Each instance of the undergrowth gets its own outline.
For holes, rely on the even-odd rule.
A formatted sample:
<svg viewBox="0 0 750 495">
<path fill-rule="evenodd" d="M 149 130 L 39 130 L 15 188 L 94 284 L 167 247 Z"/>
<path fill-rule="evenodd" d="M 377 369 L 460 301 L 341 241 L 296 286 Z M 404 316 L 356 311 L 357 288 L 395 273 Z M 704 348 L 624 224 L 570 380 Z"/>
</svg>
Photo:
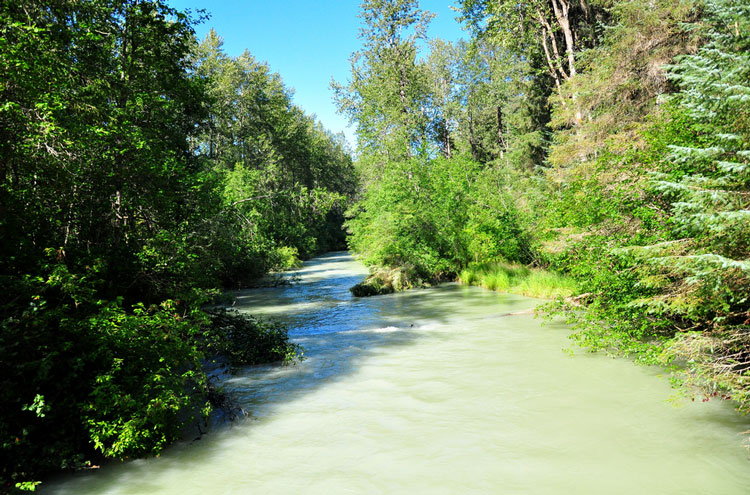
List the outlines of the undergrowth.
<svg viewBox="0 0 750 495">
<path fill-rule="evenodd" d="M 465 284 L 480 286 L 488 289 L 519 294 L 532 297 L 545 298 L 569 297 L 577 293 L 577 285 L 573 279 L 557 273 L 538 268 L 530 268 L 525 265 L 497 262 L 495 263 L 483 263 L 471 265 L 460 272 L 459 281 Z"/>
</svg>

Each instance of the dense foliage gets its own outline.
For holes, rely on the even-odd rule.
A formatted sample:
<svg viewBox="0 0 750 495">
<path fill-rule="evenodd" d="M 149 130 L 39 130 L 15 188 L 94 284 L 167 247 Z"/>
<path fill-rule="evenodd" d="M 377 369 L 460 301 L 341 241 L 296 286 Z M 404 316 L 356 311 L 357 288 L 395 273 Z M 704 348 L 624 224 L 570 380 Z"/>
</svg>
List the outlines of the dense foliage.
<svg viewBox="0 0 750 495">
<path fill-rule="evenodd" d="M 470 262 L 501 260 L 530 261 L 529 239 L 520 226 L 521 216 L 507 184 L 516 171 L 487 166 L 488 160 L 501 159 L 511 147 L 527 160 L 537 154 L 545 135 L 538 122 L 523 119 L 539 102 L 536 97 L 522 98 L 519 93 L 530 87 L 524 73 L 527 62 L 485 43 L 449 43 L 439 40 L 430 41 L 431 53 L 425 60 L 417 56 L 431 15 L 420 10 L 414 1 L 374 1 L 362 3 L 364 26 L 362 30 L 363 49 L 352 56 L 352 79 L 347 85 L 335 84 L 337 104 L 358 126 L 359 149 L 356 166 L 366 186 L 359 201 L 349 212 L 350 246 L 370 264 L 409 267 L 403 274 L 411 274 L 414 280 L 400 284 L 407 288 L 422 280 L 432 281 L 453 278 Z"/>
<path fill-rule="evenodd" d="M 564 313 L 576 326 L 575 340 L 586 347 L 634 357 L 642 362 L 675 365 L 677 379 L 708 397 L 732 398 L 743 412 L 750 411 L 749 199 L 750 141 L 750 4 L 745 0 L 642 0 L 546 1 L 463 0 L 459 15 L 473 35 L 469 42 L 423 41 L 430 15 L 411 0 L 363 1 L 363 48 L 353 56 L 352 81 L 337 86 L 339 106 L 361 127 L 357 166 L 366 181 L 362 197 L 349 211 L 350 246 L 375 268 L 370 288 L 358 287 L 362 295 L 408 287 L 403 274 L 414 273 L 418 280 L 459 276 L 466 282 L 506 289 L 520 285 L 518 262 L 551 270 L 574 280 L 574 285 L 551 276 L 546 283 L 579 293 L 548 306 L 552 313 Z M 388 134 L 410 123 L 419 124 L 399 134 L 412 136 L 407 145 Z M 399 277 L 398 284 L 388 283 L 388 273 Z M 408 99 L 399 98 L 398 88 L 407 89 Z"/>
<path fill-rule="evenodd" d="M 235 59 L 223 54 L 215 32 L 198 44 L 192 26 L 195 20 L 157 0 L 35 1 L 0 2 L 0 291 L 0 455 L 2 492 L 15 487 L 33 488 L 35 480 L 54 469 L 82 467 L 100 457 L 119 458 L 155 454 L 179 436 L 183 427 L 210 411 L 211 386 L 202 367 L 205 359 L 221 353 L 234 365 L 291 359 L 298 351 L 280 326 L 230 313 L 208 313 L 200 309 L 221 287 L 247 285 L 272 270 L 296 264 L 298 257 L 341 245 L 343 210 L 356 185 L 351 160 L 340 136 L 332 136 L 294 105 L 279 76 L 247 53 Z"/>
<path fill-rule="evenodd" d="M 210 411 L 214 394 L 203 367 L 205 359 L 222 354 L 231 366 L 292 359 L 299 351 L 280 326 L 233 313 L 201 309 L 223 287 L 242 287 L 319 251 L 344 246 L 344 213 L 351 248 L 375 267 L 372 279 L 356 290 L 363 296 L 454 278 L 492 288 L 563 295 L 547 309 L 570 318 L 580 345 L 675 367 L 678 380 L 708 397 L 732 398 L 743 412 L 750 411 L 750 9 L 748 0 L 532 0 L 461 0 L 458 15 L 471 34 L 470 41 L 427 40 L 430 13 L 420 9 L 418 0 L 363 0 L 360 50 L 353 54 L 351 80 L 332 84 L 339 109 L 357 125 L 358 147 L 354 164 L 342 136 L 333 136 L 296 106 L 278 74 L 247 52 L 235 58 L 226 54 L 215 31 L 199 42 L 193 32 L 194 19 L 159 0 L 26 0 L 0 3 L 0 290 L 0 445 L 2 488 L 32 488 L 41 475 L 57 469 L 82 467 L 98 457 L 120 458 L 157 453 L 180 435 L 181 428 Z"/>
<path fill-rule="evenodd" d="M 196 79 L 205 83 L 209 104 L 206 124 L 191 141 L 199 156 L 209 160 L 218 188 L 217 195 L 222 201 L 220 213 L 222 229 L 212 240 L 221 244 L 221 270 L 218 274 L 225 284 L 240 285 L 297 256 L 307 257 L 318 252 L 345 247 L 344 233 L 340 228 L 347 199 L 354 193 L 356 182 L 353 166 L 342 135 L 333 136 L 293 104 L 291 92 L 285 87 L 279 75 L 271 72 L 267 64 L 258 61 L 247 51 L 238 57 L 229 57 L 223 51 L 221 38 L 212 30 L 193 52 Z"/>
</svg>

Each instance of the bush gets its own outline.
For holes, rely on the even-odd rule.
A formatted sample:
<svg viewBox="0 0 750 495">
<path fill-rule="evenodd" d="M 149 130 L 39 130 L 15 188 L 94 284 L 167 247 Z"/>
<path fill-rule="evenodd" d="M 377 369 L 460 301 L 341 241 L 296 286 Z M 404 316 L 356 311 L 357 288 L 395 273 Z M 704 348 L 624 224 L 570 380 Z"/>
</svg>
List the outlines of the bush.
<svg viewBox="0 0 750 495">
<path fill-rule="evenodd" d="M 59 469 L 80 468 L 100 458 L 119 458 L 155 455 L 180 436 L 185 426 L 205 416 L 210 411 L 208 378 L 201 365 L 206 356 L 225 355 L 233 366 L 271 362 L 288 363 L 301 356 L 301 348 L 290 342 L 286 330 L 282 325 L 231 312 L 190 310 L 184 303 L 168 300 L 159 305 L 124 307 L 121 301 L 97 301 L 88 299 L 87 285 L 59 270 L 54 283 L 35 281 L 16 287 L 21 298 L 31 302 L 26 308 L 6 304 L 0 324 L 0 362 L 4 363 L 0 383 L 0 402 L 2 406 L 0 437 L 1 478 L 3 483 L 23 483 Z"/>
<path fill-rule="evenodd" d="M 266 322 L 255 317 L 228 310 L 216 310 L 208 312 L 210 323 L 206 332 L 202 335 L 203 347 L 208 355 L 219 355 L 226 356 L 233 367 L 274 362 L 289 364 L 302 357 L 302 349 L 299 345 L 290 342 L 286 328 L 278 322 Z"/>
<path fill-rule="evenodd" d="M 501 169 L 485 168 L 480 164 L 466 158 L 456 157 L 451 159 L 412 160 L 390 164 L 379 181 L 370 185 L 361 201 L 348 212 L 350 217 L 346 225 L 351 233 L 350 248 L 363 257 L 365 263 L 387 269 L 399 267 L 415 271 L 418 278 L 431 281 L 455 279 L 458 272 L 471 261 L 505 259 L 528 262 L 528 238 L 521 229 L 519 215 L 505 188 L 506 180 Z M 387 277 L 382 280 L 383 287 L 390 285 Z M 373 278 L 369 283 L 375 287 L 378 281 Z"/>
</svg>

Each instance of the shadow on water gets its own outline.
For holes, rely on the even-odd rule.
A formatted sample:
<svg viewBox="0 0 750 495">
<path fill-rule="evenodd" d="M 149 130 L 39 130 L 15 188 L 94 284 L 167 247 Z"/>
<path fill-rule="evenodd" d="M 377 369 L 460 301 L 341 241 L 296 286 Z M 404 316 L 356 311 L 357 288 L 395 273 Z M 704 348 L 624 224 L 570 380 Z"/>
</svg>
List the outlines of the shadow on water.
<svg viewBox="0 0 750 495">
<path fill-rule="evenodd" d="M 324 254 L 310 260 L 303 262 L 303 265 L 316 265 L 314 266 L 322 265 L 328 263 L 337 263 L 343 261 L 351 261 L 354 257 L 347 251 L 334 251 Z"/>
<path fill-rule="evenodd" d="M 304 347 L 306 359 L 293 367 L 257 366 L 241 370 L 223 383 L 225 387 L 246 411 L 255 417 L 258 407 L 262 407 L 264 416 L 272 415 L 274 410 L 288 402 L 298 400 L 306 394 L 350 375 L 369 357 L 384 353 L 391 347 L 408 346 L 427 335 L 420 331 L 427 326 L 444 325 L 450 322 L 489 319 L 508 314 L 507 310 L 532 309 L 538 301 L 518 296 L 487 291 L 479 288 L 448 284 L 432 289 L 427 289 L 367 298 L 356 298 L 349 293 L 348 288 L 362 279 L 360 275 L 313 281 L 306 287 L 297 286 L 276 288 L 259 295 L 257 291 L 238 298 L 237 309 L 265 316 L 253 303 L 271 300 L 275 319 L 282 321 L 290 328 L 290 338 Z"/>
<path fill-rule="evenodd" d="M 348 289 L 366 276 L 367 271 L 346 253 L 333 253 L 306 263 L 302 270 L 302 281 L 293 285 L 236 292 L 236 309 L 282 321 L 289 327 L 291 339 L 305 347 L 306 360 L 296 365 L 283 367 L 268 365 L 247 367 L 224 379 L 223 386 L 249 415 L 247 419 L 215 426 L 198 441 L 186 441 L 173 446 L 158 459 L 132 461 L 123 465 L 110 465 L 98 473 L 78 473 L 73 481 L 50 487 L 57 493 L 106 493 L 114 487 L 127 486 L 130 493 L 162 493 L 165 489 L 162 472 L 172 472 L 186 477 L 208 466 L 230 464 L 239 451 L 253 449 L 253 440 L 263 435 L 260 426 L 298 409 L 299 401 L 315 401 L 314 392 L 352 376 L 372 359 L 389 354 L 396 348 L 407 349 L 425 338 L 441 338 L 441 331 L 459 335 L 472 325 L 491 329 L 513 324 L 504 317 L 532 309 L 539 301 L 524 297 L 446 283 L 438 288 L 366 298 L 354 298 Z M 581 375 L 581 382 L 596 385 L 598 377 L 589 378 L 590 370 L 620 366 L 617 362 L 601 361 L 601 356 L 581 352 L 570 365 L 557 369 L 568 373 L 568 378 Z M 526 341 L 522 329 L 516 332 L 503 332 L 502 337 L 518 351 L 517 359 L 526 359 L 524 352 L 541 353 L 540 346 L 558 347 L 560 340 Z M 742 421 L 734 415 L 713 416 L 707 409 L 704 424 L 734 432 L 742 431 Z M 558 414 L 571 406 L 564 395 L 550 402 Z M 546 327 L 553 332 L 564 332 L 566 327 L 555 321 Z M 636 390 L 629 395 L 623 389 L 627 401 L 638 402 L 640 392 Z M 609 380 L 613 376 L 605 373 L 600 380 Z M 546 390 L 539 393 L 546 396 L 551 394 Z"/>
<path fill-rule="evenodd" d="M 239 428 L 252 436 L 252 427 L 259 421 L 272 418 L 277 410 L 294 401 L 303 400 L 306 395 L 353 374 L 367 358 L 386 352 L 390 348 L 410 345 L 423 336 L 418 331 L 421 326 L 444 323 L 471 309 L 455 303 L 457 294 L 470 292 L 476 300 L 476 289 L 450 285 L 440 290 L 428 289 L 368 298 L 354 298 L 348 289 L 362 280 L 367 273 L 346 253 L 333 253 L 306 263 L 329 268 L 315 270 L 315 278 L 303 271 L 301 282 L 293 285 L 237 291 L 235 309 L 263 317 L 269 317 L 287 324 L 291 338 L 305 348 L 305 360 L 293 366 L 263 365 L 243 368 L 223 379 L 221 385 L 234 400 L 249 414 L 248 418 L 229 423 L 223 422 L 210 426 L 208 434 L 192 441 L 185 441 L 172 446 L 157 460 L 140 460 L 106 466 L 105 472 L 75 473 L 76 483 L 57 493 L 74 493 L 80 490 L 97 491 L 108 486 L 126 483 L 141 493 L 156 493 L 163 487 L 157 483 L 149 483 L 143 472 L 158 466 L 162 469 L 190 471 L 210 462 L 211 457 L 224 455 L 222 443 Z M 490 292 L 493 303 L 508 298 Z"/>
</svg>

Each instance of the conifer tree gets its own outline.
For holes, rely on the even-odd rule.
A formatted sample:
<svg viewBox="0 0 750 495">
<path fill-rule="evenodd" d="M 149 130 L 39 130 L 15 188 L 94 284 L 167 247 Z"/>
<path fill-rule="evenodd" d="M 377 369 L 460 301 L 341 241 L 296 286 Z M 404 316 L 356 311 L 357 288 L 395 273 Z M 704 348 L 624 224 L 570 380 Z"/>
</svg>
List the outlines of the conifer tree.
<svg viewBox="0 0 750 495">
<path fill-rule="evenodd" d="M 743 409 L 750 410 L 750 241 L 750 4 L 745 0 L 708 0 L 705 5 L 706 41 L 697 53 L 681 57 L 669 70 L 669 77 L 681 89 L 672 100 L 693 123 L 696 138 L 688 145 L 670 146 L 671 173 L 656 176 L 655 187 L 671 204 L 671 219 L 674 223 L 674 240 L 637 250 L 660 274 L 663 286 L 661 294 L 646 304 L 653 310 L 656 306 L 686 323 L 679 326 L 695 331 L 683 333 L 672 349 L 672 355 L 687 358 L 696 383 L 729 390 Z"/>
</svg>

